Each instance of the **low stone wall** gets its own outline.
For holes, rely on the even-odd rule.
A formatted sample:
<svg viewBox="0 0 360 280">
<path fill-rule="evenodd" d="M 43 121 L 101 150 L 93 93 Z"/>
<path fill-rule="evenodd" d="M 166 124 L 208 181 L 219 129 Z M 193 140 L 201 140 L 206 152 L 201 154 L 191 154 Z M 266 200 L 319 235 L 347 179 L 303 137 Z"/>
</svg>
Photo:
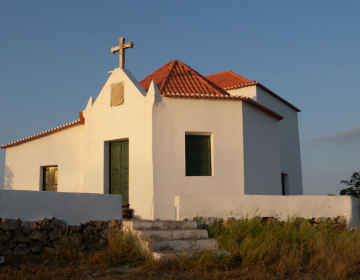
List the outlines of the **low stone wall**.
<svg viewBox="0 0 360 280">
<path fill-rule="evenodd" d="M 2 218 L 0 224 L 0 255 L 7 255 L 11 254 L 15 255 L 46 252 L 54 249 L 54 248 L 61 238 L 65 236 L 69 237 L 71 244 L 83 250 L 94 250 L 102 248 L 107 244 L 109 235 L 111 231 L 120 227 L 121 223 L 118 219 L 111 220 L 95 221 L 91 221 L 83 224 L 70 226 L 63 221 L 55 218 L 32 221 L 22 221 L 19 219 L 10 219 Z"/>
<path fill-rule="evenodd" d="M 359 227 L 359 214 L 360 200 L 349 196 L 318 196 L 314 195 L 290 196 L 268 195 L 180 195 L 175 197 L 175 220 L 182 220 L 185 218 L 191 219 L 196 216 L 200 217 L 219 217 L 225 219 L 230 216 L 239 219 L 258 217 L 274 217 L 281 221 L 285 221 L 291 218 L 316 219 L 323 219 L 323 217 L 336 220 L 340 216 L 345 218 L 348 228 Z"/>
<path fill-rule="evenodd" d="M 294 223 L 301 223 L 306 221 L 312 225 L 313 227 L 317 227 L 320 223 L 325 223 L 334 229 L 345 230 L 348 226 L 346 217 L 342 216 L 339 216 L 331 218 L 321 217 L 307 219 L 301 218 L 294 218 Z M 229 223 L 236 222 L 241 223 L 247 218 L 242 218 L 228 217 L 224 220 L 223 218 L 219 217 L 202 217 L 197 216 L 190 219 L 185 218 L 183 221 L 189 221 L 189 220 L 198 222 L 198 227 L 208 229 L 209 226 L 213 226 L 228 225 Z M 285 223 L 285 221 L 282 221 L 275 217 L 255 217 L 261 220 L 260 221 L 264 222 Z"/>
</svg>

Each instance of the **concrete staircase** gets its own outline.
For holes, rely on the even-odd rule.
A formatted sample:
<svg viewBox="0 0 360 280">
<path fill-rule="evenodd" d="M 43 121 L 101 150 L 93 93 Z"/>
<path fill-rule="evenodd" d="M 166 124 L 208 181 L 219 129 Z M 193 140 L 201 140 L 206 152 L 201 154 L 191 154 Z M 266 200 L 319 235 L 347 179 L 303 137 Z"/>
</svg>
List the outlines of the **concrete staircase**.
<svg viewBox="0 0 360 280">
<path fill-rule="evenodd" d="M 160 221 L 138 220 L 130 220 L 128 221 L 123 221 L 123 230 L 132 232 L 138 238 L 143 249 L 152 254 L 155 259 L 169 259 L 176 258 L 176 256 L 183 255 L 189 257 L 196 251 L 204 250 L 215 251 L 216 256 L 225 255 L 230 255 L 230 253 L 226 251 L 220 251 L 218 241 L 215 239 L 208 238 L 208 232 L 204 229 L 198 229 L 195 221 Z"/>
</svg>

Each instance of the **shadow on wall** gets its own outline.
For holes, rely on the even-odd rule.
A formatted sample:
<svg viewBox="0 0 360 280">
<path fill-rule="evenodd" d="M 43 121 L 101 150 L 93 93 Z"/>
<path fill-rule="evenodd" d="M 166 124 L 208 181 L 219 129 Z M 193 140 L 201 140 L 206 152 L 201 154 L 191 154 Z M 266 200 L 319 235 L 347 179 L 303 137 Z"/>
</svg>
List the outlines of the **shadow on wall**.
<svg viewBox="0 0 360 280">
<path fill-rule="evenodd" d="M 14 175 L 12 171 L 11 171 L 9 167 L 5 166 L 4 181 L 4 190 L 9 190 L 13 189 L 13 179 Z"/>
</svg>

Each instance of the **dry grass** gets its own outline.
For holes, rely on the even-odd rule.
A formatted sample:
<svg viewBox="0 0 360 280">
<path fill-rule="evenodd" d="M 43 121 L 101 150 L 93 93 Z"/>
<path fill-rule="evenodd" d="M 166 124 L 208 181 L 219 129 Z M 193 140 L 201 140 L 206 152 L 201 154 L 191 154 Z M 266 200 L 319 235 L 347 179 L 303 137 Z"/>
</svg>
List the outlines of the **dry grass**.
<svg viewBox="0 0 360 280">
<path fill-rule="evenodd" d="M 222 248 L 232 252 L 232 256 L 218 259 L 210 252 L 199 252 L 190 259 L 180 257 L 176 262 L 161 261 L 155 261 L 142 252 L 133 236 L 127 233 L 118 232 L 110 235 L 109 244 L 104 250 L 93 253 L 83 253 L 70 245 L 69 240 L 65 237 L 61 240 L 53 251 L 38 256 L 6 257 L 6 263 L 0 265 L 0 279 L 82 279 L 86 278 L 109 279 L 123 278 L 128 279 L 179 279 L 183 277 L 190 279 L 225 279 L 229 278 L 250 279 L 254 278 L 263 279 L 357 279 L 360 274 L 360 230 L 349 231 L 333 229 L 331 224 L 324 223 L 314 228 L 306 221 L 301 223 L 290 221 L 286 223 L 262 222 L 258 219 L 252 219 L 209 228 L 209 235 L 219 239 Z"/>
<path fill-rule="evenodd" d="M 266 267 L 273 273 L 280 275 L 295 275 L 300 273 L 307 272 L 326 278 L 357 278 L 360 274 L 360 234 L 359 230 L 350 231 L 335 229 L 331 223 L 321 223 L 316 228 L 306 221 L 299 223 L 294 220 L 283 223 L 268 222 L 264 223 L 257 219 L 253 219 L 240 222 L 232 222 L 226 226 L 214 227 L 210 227 L 209 232 L 212 237 L 218 238 L 223 247 L 233 253 L 234 257 L 240 260 L 239 264 L 243 267 Z"/>
</svg>

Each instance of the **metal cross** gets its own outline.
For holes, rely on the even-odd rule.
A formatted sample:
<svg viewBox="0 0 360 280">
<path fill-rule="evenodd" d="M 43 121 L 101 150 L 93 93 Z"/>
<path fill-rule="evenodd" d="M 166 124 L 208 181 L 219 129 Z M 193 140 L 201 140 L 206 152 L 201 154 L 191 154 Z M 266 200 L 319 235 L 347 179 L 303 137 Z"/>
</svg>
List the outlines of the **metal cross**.
<svg viewBox="0 0 360 280">
<path fill-rule="evenodd" d="M 111 52 L 114 53 L 119 52 L 119 67 L 121 68 L 125 68 L 125 49 L 129 48 L 133 48 L 134 44 L 131 42 L 124 44 L 125 39 L 124 37 L 120 37 L 119 40 L 119 46 L 111 48 Z"/>
</svg>

